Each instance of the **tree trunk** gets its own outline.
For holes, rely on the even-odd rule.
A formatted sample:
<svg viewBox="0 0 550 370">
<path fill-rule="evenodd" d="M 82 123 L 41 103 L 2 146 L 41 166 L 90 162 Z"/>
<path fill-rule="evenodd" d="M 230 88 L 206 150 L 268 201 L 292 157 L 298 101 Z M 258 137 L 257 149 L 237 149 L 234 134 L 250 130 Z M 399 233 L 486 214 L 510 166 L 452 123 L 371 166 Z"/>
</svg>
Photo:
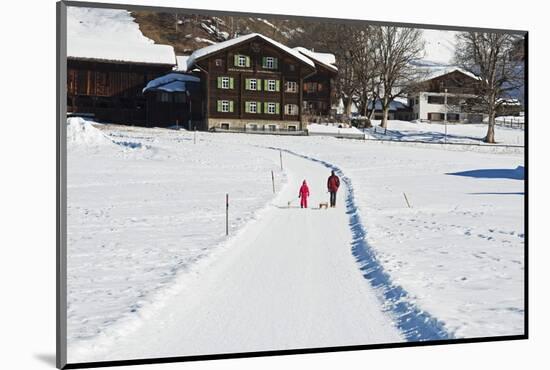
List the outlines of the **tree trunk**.
<svg viewBox="0 0 550 370">
<path fill-rule="evenodd" d="M 383 128 L 387 128 L 388 122 L 389 108 L 389 104 L 383 107 L 383 113 L 382 120 L 380 126 Z"/>
<path fill-rule="evenodd" d="M 486 136 L 483 140 L 487 143 L 495 143 L 495 132 L 494 134 L 495 127 L 495 123 L 496 107 L 494 103 L 495 98 L 494 96 L 490 96 L 490 101 L 488 105 L 488 128 Z"/>
<path fill-rule="evenodd" d="M 347 120 L 349 121 L 351 117 L 352 102 L 352 98 L 348 98 L 344 100 L 345 108 L 344 114 Z"/>
<path fill-rule="evenodd" d="M 484 140 L 487 143 L 496 143 L 495 140 L 495 114 L 494 109 L 491 109 L 488 120 L 488 130 L 486 136 Z"/>
</svg>

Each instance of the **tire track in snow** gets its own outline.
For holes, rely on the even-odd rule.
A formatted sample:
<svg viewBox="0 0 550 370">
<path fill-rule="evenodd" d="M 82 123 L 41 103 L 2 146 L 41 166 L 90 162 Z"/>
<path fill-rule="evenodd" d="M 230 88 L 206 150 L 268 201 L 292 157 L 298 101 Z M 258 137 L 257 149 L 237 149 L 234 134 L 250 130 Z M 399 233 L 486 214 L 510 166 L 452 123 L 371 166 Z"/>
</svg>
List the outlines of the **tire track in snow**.
<svg viewBox="0 0 550 370">
<path fill-rule="evenodd" d="M 393 283 L 391 277 L 384 269 L 378 260 L 373 249 L 366 240 L 367 232 L 362 223 L 358 208 L 356 204 L 352 182 L 339 167 L 331 163 L 286 149 L 275 147 L 266 147 L 269 149 L 282 151 L 320 164 L 334 171 L 347 186 L 346 198 L 346 212 L 349 216 L 349 224 L 352 234 L 352 253 L 364 277 L 376 291 L 384 310 L 389 311 L 394 318 L 398 329 L 402 332 L 407 341 L 428 341 L 454 339 L 454 335 L 446 330 L 443 322 L 418 307 L 412 300 L 408 292 L 401 286 Z"/>
</svg>

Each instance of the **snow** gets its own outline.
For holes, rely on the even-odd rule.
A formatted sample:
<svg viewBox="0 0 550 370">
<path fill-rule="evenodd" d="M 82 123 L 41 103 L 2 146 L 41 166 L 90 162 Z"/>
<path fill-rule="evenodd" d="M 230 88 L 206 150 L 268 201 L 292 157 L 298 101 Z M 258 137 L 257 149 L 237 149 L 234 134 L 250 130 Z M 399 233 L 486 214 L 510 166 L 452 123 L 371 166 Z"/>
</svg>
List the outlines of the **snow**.
<svg viewBox="0 0 550 370">
<path fill-rule="evenodd" d="M 428 123 L 393 120 L 389 120 L 387 131 L 379 127 L 380 120 L 373 120 L 372 123 L 374 127 L 366 130 L 368 137 L 384 140 L 401 141 L 419 141 L 433 143 L 445 143 L 443 142 L 458 144 L 471 144 L 484 145 L 483 140 L 487 131 L 487 124 L 447 124 L 445 128 L 445 123 Z M 495 126 L 495 138 L 498 144 L 520 146 L 524 146 L 524 130 L 519 128 L 514 128 Z M 445 136 L 445 129 L 448 134 Z"/>
<path fill-rule="evenodd" d="M 476 75 L 459 67 L 450 65 L 444 66 L 433 66 L 425 68 L 420 68 L 427 74 L 422 76 L 422 80 L 426 81 L 457 71 L 467 76 L 477 80 L 480 79 Z"/>
<path fill-rule="evenodd" d="M 189 57 L 188 55 L 183 55 L 185 56 L 176 56 L 176 66 L 174 67 L 174 71 L 183 72 L 187 72 L 187 61 Z"/>
<path fill-rule="evenodd" d="M 201 88 L 199 87 L 200 79 L 197 77 L 180 73 L 170 73 L 163 76 L 157 78 L 153 80 L 149 81 L 145 88 L 143 89 L 143 93 L 152 90 L 160 90 L 168 92 L 183 92 Z"/>
<path fill-rule="evenodd" d="M 229 47 L 254 38 L 259 37 L 276 47 L 284 51 L 314 68 L 314 65 L 312 61 L 300 53 L 276 41 L 261 34 L 255 33 L 250 34 L 238 37 L 199 49 L 192 53 L 187 62 L 188 69 L 192 68 L 196 61 L 200 59 Z"/>
<path fill-rule="evenodd" d="M 334 54 L 328 53 L 324 53 L 314 52 L 310 50 L 303 47 L 295 47 L 294 50 L 296 50 L 303 54 L 309 58 L 334 71 L 338 70 L 335 65 L 336 61 Z"/>
<path fill-rule="evenodd" d="M 197 144 L 193 144 L 193 132 L 101 125 L 101 132 L 112 140 L 141 143 L 143 150 L 127 150 L 119 146 L 107 146 L 114 150 L 80 151 L 68 147 L 68 215 L 69 361 L 85 361 L 153 357 L 375 343 L 451 337 L 465 338 L 523 334 L 524 328 L 523 276 L 524 272 L 524 151 L 497 151 L 493 147 L 473 145 L 450 151 L 448 146 L 341 139 L 319 136 L 287 136 L 199 133 Z M 335 209 L 315 209 L 327 198 L 325 187 L 330 168 L 336 170 L 343 181 Z M 311 188 L 310 210 L 295 209 L 298 186 L 305 177 Z M 225 192 L 230 192 L 230 238 L 224 236 Z M 276 196 L 271 190 L 271 169 L 275 172 Z M 279 147 L 282 151 L 284 171 L 279 170 Z"/>
<path fill-rule="evenodd" d="M 172 46 L 156 44 L 151 40 L 143 36 L 138 25 L 128 11 L 123 10 L 77 7 L 67 6 L 67 57 L 72 58 L 78 58 L 98 60 L 119 61 L 139 63 L 149 63 L 175 65 L 175 54 Z"/>
<path fill-rule="evenodd" d="M 362 131 L 354 127 L 343 127 L 342 123 L 341 125 L 324 124 L 310 124 L 307 126 L 308 134 L 312 136 L 322 135 L 340 137 L 353 138 L 364 139 L 365 135 Z"/>
</svg>

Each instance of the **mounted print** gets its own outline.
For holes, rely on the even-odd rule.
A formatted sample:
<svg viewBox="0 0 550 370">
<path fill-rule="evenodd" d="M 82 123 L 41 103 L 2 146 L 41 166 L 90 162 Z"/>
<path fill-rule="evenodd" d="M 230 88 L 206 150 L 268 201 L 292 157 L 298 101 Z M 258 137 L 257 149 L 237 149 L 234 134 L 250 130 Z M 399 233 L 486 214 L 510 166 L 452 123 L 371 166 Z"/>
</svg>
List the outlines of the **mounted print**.
<svg viewBox="0 0 550 370">
<path fill-rule="evenodd" d="M 307 17 L 65 1 L 58 5 L 58 368 L 68 368 L 333 351 L 527 338 L 526 150 L 527 132 L 527 31 L 449 27 Z"/>
</svg>

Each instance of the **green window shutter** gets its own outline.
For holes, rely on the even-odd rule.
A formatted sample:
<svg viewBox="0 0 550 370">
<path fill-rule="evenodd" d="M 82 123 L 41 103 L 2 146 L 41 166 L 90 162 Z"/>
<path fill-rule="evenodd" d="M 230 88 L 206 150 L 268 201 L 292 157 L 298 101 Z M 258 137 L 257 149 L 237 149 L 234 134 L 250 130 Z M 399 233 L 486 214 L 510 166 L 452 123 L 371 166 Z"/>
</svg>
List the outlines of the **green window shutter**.
<svg viewBox="0 0 550 370">
<path fill-rule="evenodd" d="M 257 113 L 260 114 L 262 113 L 262 106 L 261 102 L 257 102 Z"/>
<path fill-rule="evenodd" d="M 262 68 L 266 68 L 267 63 L 266 62 L 267 58 L 266 57 L 262 57 Z"/>
<path fill-rule="evenodd" d="M 267 113 L 268 113 L 268 103 L 266 102 L 264 102 L 264 112 Z"/>
<path fill-rule="evenodd" d="M 220 88 L 222 87 L 222 77 L 217 77 L 217 87 Z"/>
<path fill-rule="evenodd" d="M 246 56 L 246 67 L 250 67 L 250 57 L 248 56 Z"/>
<path fill-rule="evenodd" d="M 264 90 L 267 91 L 268 89 L 268 80 L 264 80 Z"/>
<path fill-rule="evenodd" d="M 229 85 L 230 89 L 233 89 L 234 87 L 234 78 L 232 77 L 230 77 L 229 81 Z"/>
<path fill-rule="evenodd" d="M 245 79 L 245 88 L 246 90 L 250 90 L 251 89 L 250 84 L 250 79 Z"/>
<path fill-rule="evenodd" d="M 274 58 L 274 69 L 278 69 L 278 58 Z"/>
<path fill-rule="evenodd" d="M 240 55 L 236 54 L 234 56 L 234 66 L 238 66 L 238 60 L 239 56 Z"/>
<path fill-rule="evenodd" d="M 229 101 L 229 112 L 234 112 L 234 106 L 233 101 Z"/>
<path fill-rule="evenodd" d="M 246 113 L 250 113 L 250 102 L 245 102 L 245 111 Z"/>
<path fill-rule="evenodd" d="M 258 91 L 261 91 L 262 89 L 262 84 L 261 86 L 262 81 L 261 79 L 257 79 L 257 83 L 256 86 Z"/>
<path fill-rule="evenodd" d="M 222 111 L 222 103 L 219 99 L 217 102 L 217 111 L 220 112 Z"/>
<path fill-rule="evenodd" d="M 275 82 L 275 89 L 277 92 L 280 91 L 280 82 L 281 81 L 277 80 Z"/>
<path fill-rule="evenodd" d="M 275 105 L 275 113 L 278 114 L 280 113 L 280 105 L 281 104 L 277 103 Z"/>
</svg>

